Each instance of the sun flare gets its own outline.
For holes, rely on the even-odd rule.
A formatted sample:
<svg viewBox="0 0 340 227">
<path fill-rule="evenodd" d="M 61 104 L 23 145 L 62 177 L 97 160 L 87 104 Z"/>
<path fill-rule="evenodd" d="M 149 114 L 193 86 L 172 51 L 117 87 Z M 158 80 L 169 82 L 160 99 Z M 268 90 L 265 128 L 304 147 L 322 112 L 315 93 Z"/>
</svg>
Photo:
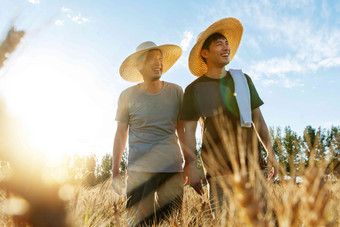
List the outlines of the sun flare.
<svg viewBox="0 0 340 227">
<path fill-rule="evenodd" d="M 96 82 L 93 75 L 83 67 L 74 65 L 56 57 L 48 56 L 42 56 L 29 59 L 25 58 L 17 59 L 4 79 L 3 97 L 5 101 L 7 108 L 11 115 L 20 121 L 27 132 L 27 138 L 34 149 L 43 151 L 47 165 L 54 166 L 61 162 L 62 158 L 65 154 L 80 153 L 86 151 L 86 143 L 94 137 L 98 132 L 102 117 L 98 103 L 100 103 L 99 96 L 99 90 L 96 86 Z"/>
</svg>

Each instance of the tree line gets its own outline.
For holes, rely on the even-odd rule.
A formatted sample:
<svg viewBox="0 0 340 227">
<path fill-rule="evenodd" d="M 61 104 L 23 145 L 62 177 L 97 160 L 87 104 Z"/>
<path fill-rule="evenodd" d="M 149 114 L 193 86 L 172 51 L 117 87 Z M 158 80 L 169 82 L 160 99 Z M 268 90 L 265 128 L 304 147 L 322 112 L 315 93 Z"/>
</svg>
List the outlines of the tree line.
<svg viewBox="0 0 340 227">
<path fill-rule="evenodd" d="M 272 143 L 276 157 L 280 165 L 283 166 L 288 174 L 295 173 L 293 174 L 299 175 L 308 164 L 311 158 L 318 162 L 326 160 L 328 167 L 332 168 L 332 161 L 340 157 L 339 155 L 340 151 L 340 126 L 332 126 L 328 129 L 320 128 L 314 128 L 310 125 L 305 127 L 303 135 L 301 137 L 288 126 L 283 128 L 277 127 L 276 128 L 272 127 L 269 129 Z M 97 155 L 83 156 L 76 155 L 69 159 L 68 168 L 68 172 L 71 182 L 80 182 L 84 184 L 93 186 L 94 185 L 104 181 L 110 177 L 112 172 L 112 154 L 107 154 L 100 159 L 99 161 L 96 156 Z M 120 168 L 122 175 L 126 171 L 127 165 L 127 149 L 125 149 Z"/>
<path fill-rule="evenodd" d="M 335 160 L 340 158 L 339 156 L 340 150 L 340 133 L 339 135 L 340 126 L 332 126 L 328 129 L 323 129 L 320 127 L 316 129 L 309 125 L 305 128 L 302 136 L 298 136 L 288 125 L 283 130 L 279 127 L 275 128 L 270 128 L 270 133 L 271 139 L 277 160 L 281 166 L 284 166 L 287 173 L 289 174 L 293 172 L 297 175 L 307 167 L 312 158 L 317 163 L 325 161 L 326 163 L 327 171 L 330 172 L 336 166 L 332 166 Z"/>
<path fill-rule="evenodd" d="M 336 167 L 331 163 L 335 163 L 338 165 L 340 157 L 340 126 L 332 126 L 328 129 L 320 128 L 314 128 L 310 125 L 305 127 L 303 135 L 301 137 L 288 126 L 284 127 L 283 129 L 279 127 L 273 127 L 269 128 L 271 140 L 277 160 L 281 166 L 285 169 L 288 175 L 293 174 L 296 176 L 302 175 L 302 172 L 308 164 L 312 158 L 315 162 L 325 161 L 328 168 L 328 173 L 332 173 L 332 169 Z M 112 175 L 112 154 L 107 154 L 99 159 L 95 154 L 84 156 L 75 153 L 73 156 L 68 157 L 66 162 L 64 165 L 67 170 L 67 182 L 73 184 L 80 184 L 88 186 L 93 186 L 106 180 Z M 127 149 L 125 149 L 120 168 L 121 173 L 124 174 L 127 168 Z M 0 169 L 2 172 L 9 167 L 6 162 L 0 161 Z M 264 149 L 262 149 L 263 155 L 265 155 Z M 199 163 L 201 169 L 203 164 Z M 200 152 L 196 153 L 199 157 Z M 200 147 L 200 143 L 198 143 L 198 147 Z"/>
</svg>

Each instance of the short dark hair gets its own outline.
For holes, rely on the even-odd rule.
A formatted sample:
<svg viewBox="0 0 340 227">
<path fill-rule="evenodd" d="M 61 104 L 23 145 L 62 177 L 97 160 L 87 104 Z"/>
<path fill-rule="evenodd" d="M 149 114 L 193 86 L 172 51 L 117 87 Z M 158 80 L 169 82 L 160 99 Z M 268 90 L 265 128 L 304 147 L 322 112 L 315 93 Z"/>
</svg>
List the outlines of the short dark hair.
<svg viewBox="0 0 340 227">
<path fill-rule="evenodd" d="M 202 48 L 200 49 L 203 50 L 209 50 L 209 48 L 212 42 L 213 42 L 219 39 L 225 39 L 227 38 L 220 33 L 214 33 L 208 37 L 203 44 Z M 206 60 L 203 56 L 202 58 L 205 63 L 206 63 Z"/>
</svg>

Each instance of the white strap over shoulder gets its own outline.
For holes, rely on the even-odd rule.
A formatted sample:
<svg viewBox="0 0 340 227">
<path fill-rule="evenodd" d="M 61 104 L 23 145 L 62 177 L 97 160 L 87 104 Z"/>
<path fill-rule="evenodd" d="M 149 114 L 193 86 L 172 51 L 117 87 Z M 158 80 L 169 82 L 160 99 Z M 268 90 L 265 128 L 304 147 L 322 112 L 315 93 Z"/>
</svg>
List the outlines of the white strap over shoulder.
<svg viewBox="0 0 340 227">
<path fill-rule="evenodd" d="M 243 70 L 237 69 L 229 69 L 229 71 L 234 81 L 235 88 L 235 92 L 234 94 L 236 98 L 240 113 L 240 117 L 241 127 L 245 127 L 249 128 L 251 127 L 252 119 L 251 108 L 250 93 L 247 80 L 245 76 L 242 71 Z"/>
</svg>

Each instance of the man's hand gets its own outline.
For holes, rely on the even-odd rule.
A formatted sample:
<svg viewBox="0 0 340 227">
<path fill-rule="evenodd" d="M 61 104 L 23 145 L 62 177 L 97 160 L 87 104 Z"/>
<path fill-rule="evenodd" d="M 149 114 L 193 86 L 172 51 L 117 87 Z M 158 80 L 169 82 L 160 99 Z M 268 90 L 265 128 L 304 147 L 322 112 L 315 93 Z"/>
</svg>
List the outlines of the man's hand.
<svg viewBox="0 0 340 227">
<path fill-rule="evenodd" d="M 187 180 L 186 184 L 190 184 L 193 188 L 199 195 L 203 195 L 204 193 L 204 191 L 202 185 L 202 180 L 204 180 L 204 177 L 201 170 L 194 164 L 192 164 L 184 168 L 184 170 L 185 176 L 188 176 L 188 180 Z"/>
<path fill-rule="evenodd" d="M 185 165 L 184 170 L 184 186 L 191 184 L 190 183 L 190 171 L 189 167 L 186 167 Z"/>
<path fill-rule="evenodd" d="M 272 169 L 269 171 L 268 176 L 268 181 L 272 179 L 273 179 L 273 178 L 275 175 L 276 174 L 275 169 L 273 166 Z"/>
<path fill-rule="evenodd" d="M 125 194 L 125 190 L 123 178 L 118 174 L 119 175 L 113 176 L 112 176 L 111 180 L 111 184 L 115 192 L 120 196 L 126 195 Z"/>
</svg>

